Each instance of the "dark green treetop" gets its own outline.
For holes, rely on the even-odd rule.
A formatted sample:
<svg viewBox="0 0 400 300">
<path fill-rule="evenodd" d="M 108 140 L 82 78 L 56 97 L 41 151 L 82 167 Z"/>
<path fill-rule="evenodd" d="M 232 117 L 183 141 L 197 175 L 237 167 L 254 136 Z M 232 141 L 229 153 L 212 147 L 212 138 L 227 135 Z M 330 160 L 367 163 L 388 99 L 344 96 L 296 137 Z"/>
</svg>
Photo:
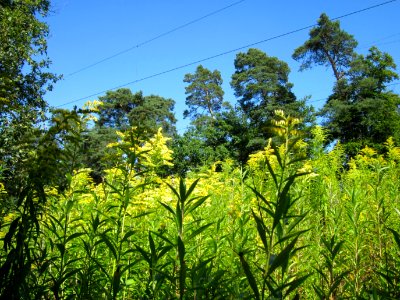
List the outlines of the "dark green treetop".
<svg viewBox="0 0 400 300">
<path fill-rule="evenodd" d="M 211 71 L 199 64 L 194 74 L 186 74 L 183 81 L 189 84 L 185 89 L 187 96 L 185 103 L 189 109 L 184 111 L 184 117 L 190 117 L 194 120 L 205 115 L 214 119 L 216 113 L 220 111 L 223 105 L 223 100 L 224 92 L 221 86 L 223 82 L 220 72 L 217 70 Z"/>
<path fill-rule="evenodd" d="M 400 104 L 400 97 L 386 89 L 387 85 L 399 77 L 395 71 L 396 66 L 392 58 L 389 54 L 380 52 L 376 47 L 372 47 L 366 56 L 361 55 L 357 55 L 349 65 L 347 76 L 336 83 L 333 94 L 329 98 L 319 114 L 324 117 L 323 124 L 329 129 L 331 141 L 337 139 L 344 143 L 348 154 L 352 156 L 356 155 L 364 146 L 374 147 L 376 149 L 383 149 L 383 144 L 391 135 L 398 143 L 400 136 L 400 116 L 398 108 Z"/>
<path fill-rule="evenodd" d="M 235 96 L 239 98 L 238 102 L 243 111 L 254 125 L 261 125 L 266 123 L 272 116 L 275 109 L 288 109 L 293 103 L 295 107 L 290 108 L 290 114 L 294 114 L 296 110 L 296 97 L 291 91 L 293 84 L 288 81 L 288 77 L 290 70 L 287 64 L 275 57 L 271 57 L 260 50 L 256 49 L 249 49 L 247 53 L 241 53 L 237 54 L 234 64 L 236 70 L 232 77 L 231 85 L 235 92 Z"/>
<path fill-rule="evenodd" d="M 270 130 L 270 123 L 273 118 L 275 110 L 283 110 L 285 114 L 294 117 L 304 119 L 306 122 L 311 121 L 311 111 L 305 104 L 305 100 L 297 101 L 296 97 L 291 90 L 293 84 L 288 81 L 290 70 L 287 63 L 275 57 L 271 57 L 260 50 L 256 49 L 250 49 L 245 53 L 241 53 L 237 54 L 234 64 L 236 70 L 232 77 L 231 85 L 238 99 L 241 117 L 235 119 L 235 128 L 241 128 L 242 133 L 235 133 L 234 143 L 241 147 L 237 152 L 240 153 L 241 161 L 245 161 L 250 153 L 262 149 L 265 145 L 267 139 L 274 135 Z M 247 140 L 240 140 L 243 138 Z"/>
<path fill-rule="evenodd" d="M 99 97 L 99 100 L 104 103 L 99 108 L 99 117 L 97 125 L 101 127 L 108 127 L 119 130 L 124 130 L 133 126 L 143 133 L 148 137 L 154 135 L 161 126 L 164 133 L 170 136 L 176 132 L 175 125 L 176 121 L 173 110 L 175 102 L 171 99 L 167 99 L 156 95 L 144 96 L 141 91 L 134 94 L 130 89 L 122 88 L 115 91 L 108 91 L 105 96 Z"/>
<path fill-rule="evenodd" d="M 357 42 L 354 37 L 341 29 L 339 21 L 332 21 L 324 12 L 319 19 L 316 27 L 310 30 L 309 35 L 309 39 L 301 46 L 296 49 L 295 50 L 292 56 L 296 61 L 301 61 L 300 70 L 308 69 L 315 65 L 331 66 L 336 80 L 340 80 L 344 76 L 347 69 L 354 56 L 354 50 L 357 46 Z"/>
</svg>

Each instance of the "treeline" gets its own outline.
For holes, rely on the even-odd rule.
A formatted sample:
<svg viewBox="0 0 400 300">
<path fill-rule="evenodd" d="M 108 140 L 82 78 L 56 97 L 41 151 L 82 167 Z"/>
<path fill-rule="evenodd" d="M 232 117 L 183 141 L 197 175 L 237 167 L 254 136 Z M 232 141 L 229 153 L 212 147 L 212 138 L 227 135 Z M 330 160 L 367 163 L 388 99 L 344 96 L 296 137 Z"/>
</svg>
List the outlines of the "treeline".
<svg viewBox="0 0 400 300">
<path fill-rule="evenodd" d="M 281 299 L 302 297 L 328 299 L 340 297 L 398 297 L 399 262 L 396 258 L 400 244 L 398 221 L 398 170 L 400 131 L 400 96 L 390 91 L 390 86 L 398 77 L 392 57 L 373 46 L 366 55 L 356 54 L 357 41 L 323 13 L 306 41 L 293 52 L 293 58 L 301 63 L 301 71 L 319 64 L 330 68 L 336 81 L 324 106 L 318 112 L 292 92 L 288 64 L 257 49 L 237 54 L 230 83 L 237 99 L 236 105 L 225 99 L 220 71 L 198 66 L 194 73 L 184 75 L 187 96 L 184 116 L 192 121 L 184 134 L 177 134 L 174 100 L 124 89 L 110 91 L 81 108 L 65 109 L 50 108 L 42 97 L 61 78 L 47 71 L 50 63 L 46 55 L 47 25 L 38 19 L 37 15 L 47 16 L 50 1 L 2 0 L 0 4 L 0 234 L 0 299 L 41 298 L 113 299 L 212 298 L 232 298 Z M 199 197 L 192 197 L 199 177 L 204 179 Z M 318 117 L 323 127 L 315 126 Z M 197 244 L 204 248 L 195 250 Z"/>
</svg>

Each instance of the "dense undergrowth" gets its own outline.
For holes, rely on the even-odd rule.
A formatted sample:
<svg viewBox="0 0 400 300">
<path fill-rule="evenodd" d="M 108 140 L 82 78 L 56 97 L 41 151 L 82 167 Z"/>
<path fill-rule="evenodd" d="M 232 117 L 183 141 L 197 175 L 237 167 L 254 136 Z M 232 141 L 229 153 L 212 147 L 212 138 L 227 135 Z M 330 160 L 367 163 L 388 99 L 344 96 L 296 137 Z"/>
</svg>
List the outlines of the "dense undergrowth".
<svg viewBox="0 0 400 300">
<path fill-rule="evenodd" d="M 88 169 L 75 170 L 72 174 L 67 174 L 67 187 L 46 186 L 42 196 L 47 200 L 41 202 L 40 194 L 27 195 L 13 206 L 2 209 L 0 255 L 3 298 L 12 286 L 27 299 L 400 299 L 400 281 L 400 195 L 400 148 L 395 147 L 390 138 L 387 142 L 385 154 L 379 154 L 370 148 L 365 148 L 354 159 L 348 160 L 339 143 L 329 152 L 323 151 L 324 133 L 320 127 L 314 128 L 312 140 L 302 141 L 294 129 L 297 121 L 278 112 L 277 130 L 282 140 L 280 147 L 271 143 L 262 151 L 252 155 L 245 167 L 239 167 L 232 161 L 219 162 L 211 167 L 189 173 L 185 180 L 173 176 L 160 178 L 157 174 L 157 167 L 170 164 L 170 153 L 161 132 L 146 144 L 134 137 L 134 129 L 120 135 L 120 139 L 110 146 L 119 160 L 115 167 L 108 170 L 102 183 L 94 184 Z M 33 226 L 15 234 L 32 208 L 23 205 L 30 196 L 34 203 L 44 203 Z M 14 265 L 20 263 L 23 267 L 19 279 L 7 277 Z M 18 256 L 19 243 L 23 243 L 24 257 Z M 3 190 L 1 196 L 5 201 L 8 196 Z"/>
</svg>

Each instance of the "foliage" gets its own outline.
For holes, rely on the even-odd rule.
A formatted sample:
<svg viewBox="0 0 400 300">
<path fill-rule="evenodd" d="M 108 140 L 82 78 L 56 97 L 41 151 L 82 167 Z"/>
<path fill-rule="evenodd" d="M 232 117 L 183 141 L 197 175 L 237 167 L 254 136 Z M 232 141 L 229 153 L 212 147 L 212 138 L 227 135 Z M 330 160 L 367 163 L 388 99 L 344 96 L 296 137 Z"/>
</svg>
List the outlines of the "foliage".
<svg viewBox="0 0 400 300">
<path fill-rule="evenodd" d="M 184 78 L 184 82 L 189 84 L 185 89 L 188 95 L 185 102 L 189 109 L 184 112 L 184 117 L 190 116 L 195 121 L 199 116 L 206 115 L 214 119 L 216 113 L 220 111 L 224 105 L 223 98 L 224 93 L 221 87 L 223 81 L 222 80 L 220 72 L 216 70 L 212 72 L 199 64 L 194 74 L 186 74 Z M 206 113 L 197 112 L 200 110 L 206 111 Z"/>
<path fill-rule="evenodd" d="M 341 79 L 336 85 L 334 90 L 334 94 L 330 96 L 320 113 L 324 118 L 323 124 L 330 130 L 331 140 L 338 139 L 345 145 L 347 153 L 352 156 L 356 155 L 364 146 L 368 146 L 376 148 L 381 151 L 383 150 L 382 144 L 392 135 L 398 141 L 400 115 L 398 109 L 400 102 L 399 96 L 390 92 L 386 91 L 386 85 L 399 77 L 394 71 L 396 67 L 391 56 L 386 53 L 381 52 L 374 47 L 369 50 L 369 54 L 365 57 L 360 55 L 351 62 L 346 78 Z"/>
<path fill-rule="evenodd" d="M 151 136 L 156 133 L 159 127 L 162 127 L 164 132 L 171 136 L 175 131 L 175 125 L 176 120 L 173 113 L 174 103 L 173 99 L 166 99 L 162 97 L 153 95 L 147 96 L 143 96 L 141 92 L 133 94 L 130 89 L 122 88 L 115 91 L 108 91 L 105 96 L 98 97 L 103 104 L 99 107 L 99 118 L 96 124 L 100 127 L 110 127 L 119 130 L 124 130 L 130 127 L 134 126 L 146 136 Z"/>
<path fill-rule="evenodd" d="M 309 41 L 295 52 L 308 68 L 312 64 L 331 64 L 338 79 L 332 95 L 322 111 L 327 125 L 310 128 L 311 110 L 291 92 L 292 84 L 288 82 L 289 69 L 287 64 L 256 49 L 237 55 L 231 84 L 239 98 L 239 106 L 233 107 L 223 103 L 220 74 L 201 67 L 186 76 L 189 113 L 195 119 L 190 129 L 181 136 L 175 135 L 173 100 L 133 93 L 128 89 L 107 92 L 99 101 L 90 102 L 82 109 L 53 109 L 46 124 L 35 123 L 44 112 L 43 92 L 55 77 L 46 73 L 47 60 L 37 61 L 45 52 L 46 25 L 36 20 L 36 13 L 47 13 L 48 1 L 0 1 L 1 38 L 11 38 L 0 45 L 1 106 L 0 192 L 0 299 L 332 299 L 399 299 L 400 267 L 399 189 L 400 162 L 398 106 L 399 96 L 386 90 L 388 83 L 397 78 L 394 62 L 389 55 L 373 47 L 366 57 L 354 54 L 355 40 L 323 14 Z M 330 148 L 323 147 L 333 139 L 341 140 Z M 6 59 L 8 47 L 18 50 Z M 16 29 L 2 26 L 13 21 Z M 15 89 L 22 82 L 23 89 Z"/>
<path fill-rule="evenodd" d="M 318 65 L 331 66 L 337 81 L 341 79 L 346 73 L 346 71 L 355 54 L 354 51 L 358 44 L 354 37 L 341 29 L 339 21 L 331 21 L 327 15 L 324 12 L 320 17 L 315 28 L 311 29 L 309 35 L 309 39 L 301 46 L 296 49 L 295 50 L 292 56 L 297 61 L 301 60 L 302 62 L 300 70 L 310 69 L 313 64 Z"/>
<path fill-rule="evenodd" d="M 305 119 L 305 124 L 313 120 L 310 117 L 310 109 L 305 105 L 305 101 L 297 101 L 295 96 L 291 89 L 294 86 L 288 80 L 290 70 L 287 64 L 275 57 L 270 57 L 260 50 L 256 49 L 250 49 L 245 53 L 238 53 L 235 60 L 235 72 L 232 76 L 231 85 L 235 92 L 243 115 L 241 130 L 243 136 L 247 139 L 240 144 L 248 149 L 246 152 L 250 153 L 263 148 L 267 139 L 273 136 L 270 128 L 275 110 L 282 110 L 288 115 L 299 118 Z"/>
</svg>

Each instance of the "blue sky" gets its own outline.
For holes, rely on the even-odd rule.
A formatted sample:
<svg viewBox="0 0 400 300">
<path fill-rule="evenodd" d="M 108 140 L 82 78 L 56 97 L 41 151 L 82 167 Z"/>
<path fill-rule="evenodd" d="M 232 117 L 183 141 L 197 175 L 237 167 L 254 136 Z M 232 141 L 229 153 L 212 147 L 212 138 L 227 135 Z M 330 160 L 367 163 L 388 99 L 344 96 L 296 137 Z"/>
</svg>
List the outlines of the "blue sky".
<svg viewBox="0 0 400 300">
<path fill-rule="evenodd" d="M 106 91 L 124 84 L 241 47 L 314 24 L 323 11 L 333 18 L 385 2 L 376 0 L 295 1 L 237 0 L 204 0 L 200 1 L 156 0 L 137 1 L 131 0 L 52 0 L 52 14 L 46 20 L 50 27 L 50 36 L 48 40 L 48 54 L 53 63 L 50 71 L 65 75 L 45 97 L 51 106 L 59 106 L 72 101 L 77 101 L 62 107 L 71 109 L 73 105 L 81 106 L 88 100 L 95 100 Z M 373 44 L 394 57 L 396 63 L 400 66 L 400 0 L 340 19 L 342 29 L 353 35 L 359 43 L 358 52 L 364 55 Z M 308 37 L 309 29 L 256 45 L 255 47 L 288 63 L 291 69 L 290 80 L 294 85 L 293 90 L 298 98 L 310 96 L 310 103 L 317 108 L 322 106 L 326 97 L 330 94 L 334 80 L 332 72 L 329 68 L 318 67 L 302 72 L 298 72 L 299 64 L 291 58 L 294 49 L 301 45 Z M 175 113 L 178 120 L 177 127 L 180 134 L 188 126 L 188 120 L 181 119 L 185 105 L 185 92 L 184 75 L 195 71 L 197 64 L 125 86 L 134 92 L 142 90 L 145 95 L 155 94 L 176 100 Z M 224 82 L 225 99 L 234 104 L 236 100 L 229 84 L 234 68 L 233 64 L 237 51 L 201 63 L 204 67 L 221 72 Z M 97 65 L 71 75 L 70 74 L 108 57 L 142 43 L 173 29 L 225 7 L 232 6 L 201 20 Z M 392 89 L 398 93 L 400 85 L 393 85 Z M 101 94 L 82 100 L 77 100 L 97 93 Z"/>
</svg>

